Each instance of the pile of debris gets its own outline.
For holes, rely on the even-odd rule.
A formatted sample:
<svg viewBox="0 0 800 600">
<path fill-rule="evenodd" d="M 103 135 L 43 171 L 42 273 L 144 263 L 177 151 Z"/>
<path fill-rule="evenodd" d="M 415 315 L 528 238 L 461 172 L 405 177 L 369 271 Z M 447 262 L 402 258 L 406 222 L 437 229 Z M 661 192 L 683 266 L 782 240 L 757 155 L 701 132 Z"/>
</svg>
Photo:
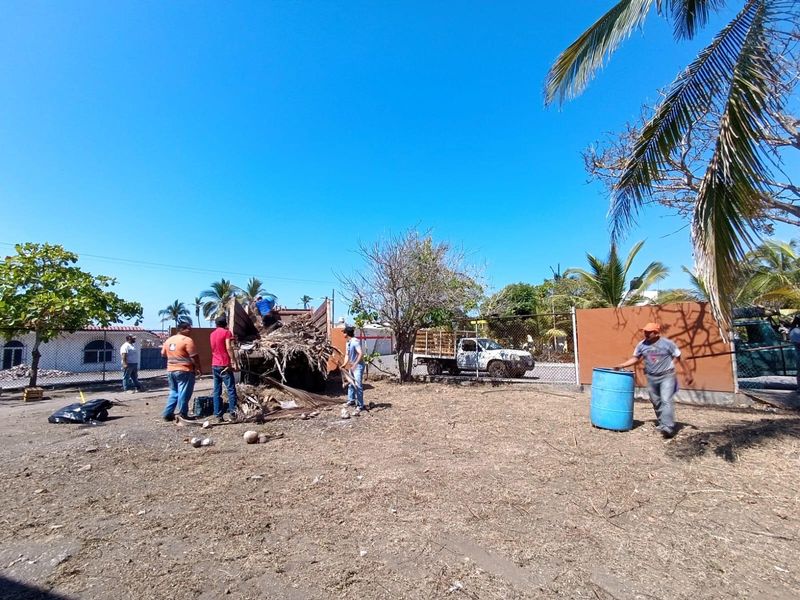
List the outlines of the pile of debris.
<svg viewBox="0 0 800 600">
<path fill-rule="evenodd" d="M 320 410 L 342 403 L 340 399 L 323 396 L 285 385 L 269 377 L 264 377 L 265 385 L 256 386 L 244 384 L 237 385 L 238 411 L 240 420 L 250 422 L 262 422 L 285 418 L 312 418 L 318 415 Z"/>
<path fill-rule="evenodd" d="M 21 364 L 4 370 L 0 370 L 0 380 L 9 380 L 30 378 L 32 374 L 32 370 L 30 366 L 26 364 Z M 38 369 L 38 378 L 59 377 L 65 377 L 73 375 L 75 373 L 68 371 L 56 370 Z"/>
<path fill-rule="evenodd" d="M 322 390 L 328 375 L 328 363 L 332 356 L 340 357 L 341 353 L 329 343 L 326 334 L 312 324 L 309 317 L 300 317 L 281 327 L 264 333 L 240 346 L 240 356 L 242 369 L 246 376 L 244 380 L 256 385 L 263 383 L 265 377 L 273 377 L 283 383 L 303 389 Z"/>
</svg>

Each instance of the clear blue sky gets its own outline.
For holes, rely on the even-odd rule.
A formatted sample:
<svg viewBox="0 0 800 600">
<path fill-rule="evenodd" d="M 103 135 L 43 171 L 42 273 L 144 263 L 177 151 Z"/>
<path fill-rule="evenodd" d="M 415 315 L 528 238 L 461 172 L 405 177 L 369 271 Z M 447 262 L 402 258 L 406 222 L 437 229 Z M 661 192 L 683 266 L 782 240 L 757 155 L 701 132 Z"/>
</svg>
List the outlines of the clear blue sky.
<svg viewBox="0 0 800 600">
<path fill-rule="evenodd" d="M 257 275 L 285 306 L 298 306 L 301 295 L 341 297 L 336 275 L 360 267 L 357 245 L 414 226 L 465 249 L 473 262 L 483 267 L 490 293 L 515 282 L 541 283 L 554 267 L 584 266 L 586 252 L 604 256 L 608 248 L 607 199 L 599 185 L 587 185 L 580 150 L 637 115 L 642 101 L 654 98 L 709 38 L 713 28 L 695 44 L 674 44 L 668 25 L 656 18 L 629 40 L 583 96 L 559 109 L 544 109 L 541 90 L 548 67 L 561 50 L 613 3 L 568 0 L 543 7 L 530 2 L 86 2 L 5 2 L 0 27 L 0 252 L 11 253 L 10 243 L 29 241 L 59 243 L 81 255 L 81 267 L 118 278 L 117 293 L 145 305 L 145 326 L 160 328 L 157 311 L 176 299 L 187 303 L 221 276 L 241 285 Z M 679 265 L 692 263 L 688 228 L 681 221 L 651 209 L 621 248 L 646 238 L 635 271 L 655 259 L 666 263 L 674 273 L 663 287 L 685 285 Z M 346 314 L 343 302 L 337 302 L 336 317 Z"/>
</svg>

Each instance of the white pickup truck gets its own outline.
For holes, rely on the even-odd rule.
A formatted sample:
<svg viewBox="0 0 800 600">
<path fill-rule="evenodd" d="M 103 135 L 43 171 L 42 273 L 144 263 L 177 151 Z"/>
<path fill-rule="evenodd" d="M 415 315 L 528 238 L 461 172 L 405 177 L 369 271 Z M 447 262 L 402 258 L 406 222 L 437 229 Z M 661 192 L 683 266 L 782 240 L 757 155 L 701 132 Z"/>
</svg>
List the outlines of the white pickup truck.
<svg viewBox="0 0 800 600">
<path fill-rule="evenodd" d="M 457 374 L 461 371 L 487 371 L 491 377 L 521 377 L 536 366 L 533 357 L 528 351 L 504 348 L 495 341 L 487 338 L 459 337 L 458 333 L 423 329 L 418 332 L 414 348 L 415 364 L 425 364 L 429 375 L 438 375 L 445 371 L 451 374 Z"/>
</svg>

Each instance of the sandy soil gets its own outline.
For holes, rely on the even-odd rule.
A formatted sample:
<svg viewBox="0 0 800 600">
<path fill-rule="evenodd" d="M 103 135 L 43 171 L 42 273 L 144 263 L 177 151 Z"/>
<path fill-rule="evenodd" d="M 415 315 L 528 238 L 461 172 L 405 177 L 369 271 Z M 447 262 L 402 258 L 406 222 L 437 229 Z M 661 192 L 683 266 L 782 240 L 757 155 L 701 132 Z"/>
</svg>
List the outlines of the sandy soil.
<svg viewBox="0 0 800 600">
<path fill-rule="evenodd" d="M 373 383 L 366 395 L 378 408 L 357 418 L 340 420 L 338 406 L 311 420 L 282 420 L 256 429 L 282 437 L 257 446 L 242 443 L 243 423 L 212 428 L 213 447 L 195 449 L 185 442 L 197 429 L 158 422 L 164 392 L 118 397 L 127 403 L 110 411 L 114 419 L 97 426 L 50 425 L 45 419 L 55 408 L 74 400 L 74 393 L 29 405 L 0 397 L 0 585 L 6 597 L 129 598 L 506 598 L 797 598 L 800 594 L 800 493 L 800 418 L 793 412 L 737 411 L 681 406 L 677 414 L 683 426 L 677 437 L 665 442 L 653 429 L 653 411 L 645 402 L 635 405 L 636 427 L 622 434 L 593 428 L 588 420 L 588 396 L 575 392 L 530 386 Z M 51 591 L 40 596 L 32 588 Z"/>
</svg>

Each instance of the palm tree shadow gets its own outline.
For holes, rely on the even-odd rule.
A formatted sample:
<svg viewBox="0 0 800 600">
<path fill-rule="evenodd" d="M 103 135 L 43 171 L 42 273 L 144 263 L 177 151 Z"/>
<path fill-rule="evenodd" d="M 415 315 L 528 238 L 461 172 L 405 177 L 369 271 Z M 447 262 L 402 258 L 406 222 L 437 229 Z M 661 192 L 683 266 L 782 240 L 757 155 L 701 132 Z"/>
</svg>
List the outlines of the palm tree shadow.
<svg viewBox="0 0 800 600">
<path fill-rule="evenodd" d="M 676 439 L 669 446 L 667 454 L 675 458 L 687 460 L 705 455 L 712 452 L 717 456 L 731 462 L 735 462 L 742 450 L 760 445 L 772 439 L 777 439 L 788 437 L 800 439 L 800 417 L 789 419 L 762 419 L 756 422 L 737 423 L 716 431 L 707 431 Z"/>
</svg>

